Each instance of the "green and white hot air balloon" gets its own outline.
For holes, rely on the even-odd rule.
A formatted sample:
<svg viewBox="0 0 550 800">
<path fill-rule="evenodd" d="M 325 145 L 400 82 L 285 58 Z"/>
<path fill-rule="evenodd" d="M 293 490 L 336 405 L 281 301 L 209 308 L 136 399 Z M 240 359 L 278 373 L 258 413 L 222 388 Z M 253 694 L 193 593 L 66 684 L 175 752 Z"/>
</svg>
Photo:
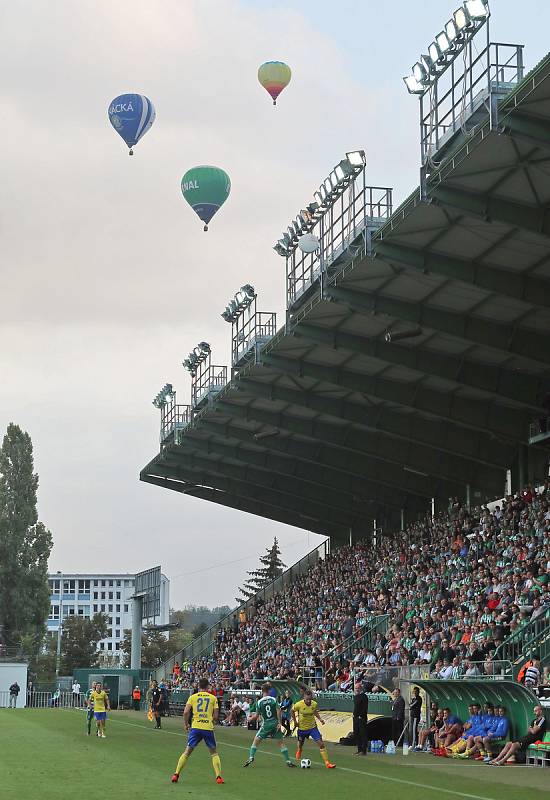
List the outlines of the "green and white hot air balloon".
<svg viewBox="0 0 550 800">
<path fill-rule="evenodd" d="M 224 203 L 229 195 L 231 188 L 231 180 L 225 171 L 215 166 L 201 165 L 189 169 L 184 175 L 181 181 L 181 190 L 185 199 L 204 223 L 204 231 L 208 231 L 208 225 L 212 218 Z"/>
</svg>

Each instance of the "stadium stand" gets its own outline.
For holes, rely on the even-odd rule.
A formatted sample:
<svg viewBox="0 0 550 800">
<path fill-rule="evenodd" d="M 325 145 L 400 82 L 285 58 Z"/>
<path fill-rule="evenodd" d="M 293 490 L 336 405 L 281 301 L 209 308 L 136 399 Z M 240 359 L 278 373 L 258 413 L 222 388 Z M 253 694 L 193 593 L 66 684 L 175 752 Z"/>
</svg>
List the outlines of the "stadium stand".
<svg viewBox="0 0 550 800">
<path fill-rule="evenodd" d="M 424 665 L 432 677 L 446 679 L 496 675 L 511 659 L 518 667 L 534 653 L 550 661 L 550 488 L 547 484 L 536 490 L 530 486 L 490 508 L 486 506 L 471 510 L 452 500 L 448 513 L 422 519 L 392 537 L 385 536 L 375 549 L 370 543 L 338 548 L 293 584 L 264 602 L 259 597 L 244 620 L 219 630 L 210 654 L 183 664 L 171 678 L 173 686 L 190 687 L 200 674 L 209 674 L 215 684 L 244 688 L 265 677 L 309 679 L 318 689 L 351 690 L 354 676 L 374 667 Z M 532 688 L 549 679 L 542 669 Z"/>
</svg>

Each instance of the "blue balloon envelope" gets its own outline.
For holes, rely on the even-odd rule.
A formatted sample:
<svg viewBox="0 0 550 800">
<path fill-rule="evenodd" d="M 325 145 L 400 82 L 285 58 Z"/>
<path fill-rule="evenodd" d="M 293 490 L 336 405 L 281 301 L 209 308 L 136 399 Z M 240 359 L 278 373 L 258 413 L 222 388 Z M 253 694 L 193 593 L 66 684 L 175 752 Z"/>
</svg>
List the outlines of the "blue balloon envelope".
<svg viewBox="0 0 550 800">
<path fill-rule="evenodd" d="M 110 122 L 118 134 L 123 138 L 130 150 L 129 155 L 133 154 L 133 147 L 151 127 L 155 119 L 156 114 L 153 104 L 146 96 L 137 94 L 124 94 L 115 98 L 110 104 L 108 112 Z"/>
</svg>

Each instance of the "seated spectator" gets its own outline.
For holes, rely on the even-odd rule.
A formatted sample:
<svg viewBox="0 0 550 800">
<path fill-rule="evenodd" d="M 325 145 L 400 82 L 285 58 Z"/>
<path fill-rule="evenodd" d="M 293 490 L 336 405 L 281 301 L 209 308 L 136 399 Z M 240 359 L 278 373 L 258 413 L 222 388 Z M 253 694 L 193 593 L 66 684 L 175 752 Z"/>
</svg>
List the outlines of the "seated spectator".
<svg viewBox="0 0 550 800">
<path fill-rule="evenodd" d="M 541 706 L 538 705 L 533 708 L 535 716 L 525 735 L 516 741 L 507 743 L 497 757 L 488 762 L 490 765 L 499 766 L 505 765 L 508 759 L 526 751 L 528 746 L 544 739 L 547 727 L 547 723 Z"/>
</svg>

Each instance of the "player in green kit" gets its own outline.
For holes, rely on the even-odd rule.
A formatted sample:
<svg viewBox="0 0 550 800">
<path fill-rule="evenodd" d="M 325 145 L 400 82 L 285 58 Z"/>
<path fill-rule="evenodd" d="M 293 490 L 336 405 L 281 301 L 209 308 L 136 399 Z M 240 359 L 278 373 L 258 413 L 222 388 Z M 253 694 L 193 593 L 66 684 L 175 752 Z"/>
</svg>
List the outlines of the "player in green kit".
<svg viewBox="0 0 550 800">
<path fill-rule="evenodd" d="M 281 754 L 287 766 L 293 768 L 296 766 L 290 759 L 288 749 L 283 739 L 283 734 L 281 728 L 281 711 L 275 698 L 270 695 L 270 684 L 264 684 L 262 687 L 262 696 L 258 701 L 256 705 L 256 713 L 251 715 L 250 719 L 261 719 L 261 726 L 252 743 L 248 759 L 243 766 L 247 767 L 254 762 L 256 752 L 258 747 L 263 740 L 269 738 L 281 740 L 280 747 Z"/>
</svg>

